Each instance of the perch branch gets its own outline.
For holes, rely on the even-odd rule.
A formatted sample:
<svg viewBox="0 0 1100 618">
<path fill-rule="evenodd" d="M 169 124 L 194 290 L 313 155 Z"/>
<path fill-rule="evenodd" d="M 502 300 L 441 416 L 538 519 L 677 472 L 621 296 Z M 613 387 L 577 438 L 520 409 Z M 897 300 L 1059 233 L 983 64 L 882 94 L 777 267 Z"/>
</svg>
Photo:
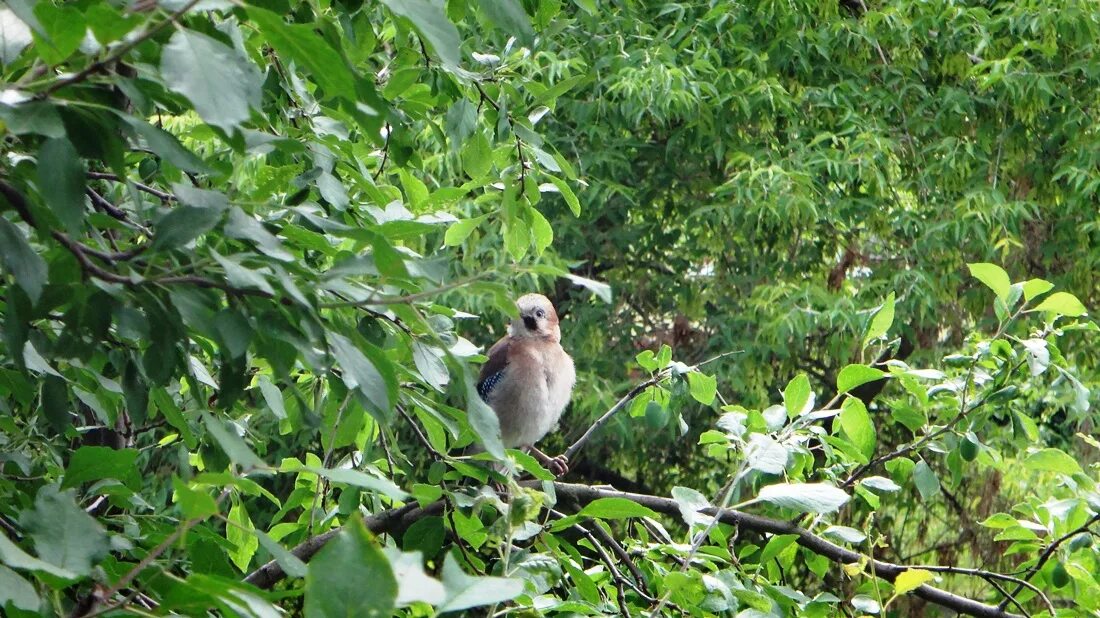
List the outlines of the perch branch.
<svg viewBox="0 0 1100 618">
<path fill-rule="evenodd" d="M 721 510 L 710 508 L 701 512 L 718 518 L 721 522 L 758 533 L 795 535 L 800 546 L 837 564 L 852 564 L 867 559 L 862 554 L 835 544 L 791 522 L 727 509 Z M 657 512 L 676 518 L 680 518 L 680 507 L 674 499 L 656 496 L 623 492 L 580 485 L 556 482 L 554 488 L 558 497 L 573 501 L 582 506 L 602 498 L 621 498 L 647 507 Z M 962 614 L 983 618 L 1019 618 L 1018 614 L 928 585 L 922 585 L 910 594 Z M 442 499 L 421 508 L 415 503 L 367 517 L 364 523 L 374 534 L 402 532 L 421 517 L 441 514 L 445 503 Z M 285 572 L 272 560 L 247 576 L 244 582 L 267 590 L 285 578 Z M 308 540 L 293 549 L 292 553 L 301 560 L 308 561 L 338 530 L 332 530 Z M 871 574 L 891 582 L 911 567 L 875 559 L 870 561 Z M 540 487 L 542 481 L 528 481 L 526 485 Z"/>
</svg>

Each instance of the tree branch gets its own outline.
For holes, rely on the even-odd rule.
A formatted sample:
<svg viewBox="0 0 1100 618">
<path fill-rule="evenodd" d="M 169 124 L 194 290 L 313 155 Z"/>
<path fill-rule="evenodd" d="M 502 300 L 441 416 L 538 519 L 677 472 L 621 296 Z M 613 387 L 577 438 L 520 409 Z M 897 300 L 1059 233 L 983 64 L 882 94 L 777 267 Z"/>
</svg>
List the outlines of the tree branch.
<svg viewBox="0 0 1100 618">
<path fill-rule="evenodd" d="M 852 564 L 867 559 L 864 555 L 840 546 L 790 522 L 728 509 L 720 511 L 712 507 L 701 512 L 717 518 L 723 523 L 759 533 L 796 535 L 799 545 L 838 564 Z M 554 489 L 558 497 L 573 501 L 582 506 L 602 498 L 621 498 L 647 507 L 657 512 L 680 519 L 680 508 L 676 501 L 670 498 L 623 492 L 555 481 Z M 931 586 L 923 585 L 910 594 L 962 614 L 983 618 L 1020 618 L 1001 607 L 990 605 Z M 370 516 L 363 523 L 375 534 L 398 534 L 420 518 L 442 513 L 445 502 L 440 500 L 421 508 L 415 503 Z M 243 581 L 267 590 L 284 578 L 285 574 L 275 561 L 271 561 L 248 575 Z M 330 530 L 295 547 L 291 552 L 301 560 L 308 561 L 338 530 Z M 872 559 L 869 564 L 873 575 L 891 582 L 911 567 Z M 541 488 L 542 481 L 526 481 L 524 485 Z"/>
<path fill-rule="evenodd" d="M 1008 602 L 1022 591 L 1024 587 L 1033 588 L 1028 582 L 1043 566 L 1051 557 L 1061 544 L 1078 535 L 1091 532 L 1090 527 L 1100 521 L 1100 512 L 1091 518 L 1081 526 L 1069 532 L 1052 542 L 1042 553 L 1034 566 L 1032 566 L 1024 576 L 1022 580 L 1018 582 L 1015 590 L 1001 603 L 1000 608 L 1006 607 Z M 1049 606 L 1050 602 L 1044 597 Z"/>
<path fill-rule="evenodd" d="M 445 501 L 439 500 L 421 508 L 414 502 L 399 508 L 389 510 L 364 518 L 364 525 L 374 534 L 388 533 L 396 537 L 414 523 L 424 517 L 440 515 L 444 511 Z M 269 589 L 287 576 L 276 561 L 272 560 L 246 576 L 244 582 L 263 589 Z M 302 561 L 307 562 L 332 538 L 340 531 L 339 527 L 310 538 L 293 549 L 292 553 Z"/>
</svg>

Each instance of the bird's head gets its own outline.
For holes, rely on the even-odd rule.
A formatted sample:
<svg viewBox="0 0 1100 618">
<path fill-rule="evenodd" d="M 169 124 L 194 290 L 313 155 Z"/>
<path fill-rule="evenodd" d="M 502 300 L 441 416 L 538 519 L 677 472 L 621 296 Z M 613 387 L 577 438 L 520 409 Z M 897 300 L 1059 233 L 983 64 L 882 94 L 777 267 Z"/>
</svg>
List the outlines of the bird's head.
<svg viewBox="0 0 1100 618">
<path fill-rule="evenodd" d="M 560 333 L 558 317 L 554 307 L 548 298 L 540 294 L 525 294 L 516 301 L 520 316 L 511 323 L 510 334 L 515 338 L 543 338 L 555 341 L 560 341 Z"/>
</svg>

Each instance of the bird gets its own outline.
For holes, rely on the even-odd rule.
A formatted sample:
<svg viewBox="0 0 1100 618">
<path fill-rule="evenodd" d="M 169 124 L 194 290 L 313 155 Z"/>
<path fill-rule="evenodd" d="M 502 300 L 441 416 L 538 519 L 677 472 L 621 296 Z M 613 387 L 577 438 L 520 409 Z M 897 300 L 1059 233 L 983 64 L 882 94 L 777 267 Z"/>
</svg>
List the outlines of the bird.
<svg viewBox="0 0 1100 618">
<path fill-rule="evenodd" d="M 561 332 L 557 313 L 551 301 L 544 295 L 531 293 L 522 296 L 515 302 L 520 313 L 509 325 L 508 333 L 490 348 L 487 361 L 481 368 L 477 384 L 478 395 L 495 411 L 500 423 L 502 443 L 505 447 L 527 450 L 556 476 L 560 477 L 568 473 L 568 459 L 563 455 L 549 457 L 533 445 L 554 428 L 570 401 L 576 377 L 573 359 L 561 346 Z"/>
</svg>

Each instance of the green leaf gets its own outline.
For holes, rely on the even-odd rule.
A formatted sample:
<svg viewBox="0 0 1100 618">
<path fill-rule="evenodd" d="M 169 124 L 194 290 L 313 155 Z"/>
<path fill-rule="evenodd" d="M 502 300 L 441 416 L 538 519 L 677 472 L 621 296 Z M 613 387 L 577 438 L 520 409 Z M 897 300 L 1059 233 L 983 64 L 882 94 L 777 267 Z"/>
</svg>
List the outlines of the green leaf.
<svg viewBox="0 0 1100 618">
<path fill-rule="evenodd" d="M 66 135 L 66 131 L 56 107 L 46 102 L 29 101 L 13 105 L 6 105 L 0 102 L 0 117 L 6 124 L 9 131 L 15 135 L 36 134 L 51 138 L 61 138 Z"/>
<path fill-rule="evenodd" d="M 124 14 L 107 3 L 91 5 L 85 12 L 88 26 L 92 31 L 98 42 L 105 45 L 120 39 L 144 21 L 141 14 L 135 11 Z"/>
<path fill-rule="evenodd" d="M 898 491 L 902 488 L 891 479 L 879 476 L 866 477 L 860 481 L 860 485 L 864 486 L 873 490 L 883 492 L 894 492 Z"/>
<path fill-rule="evenodd" d="M 842 431 L 864 456 L 870 459 L 874 454 L 876 439 L 875 430 L 868 412 L 862 401 L 848 396 L 844 402 L 838 420 Z"/>
<path fill-rule="evenodd" d="M 33 509 L 23 511 L 21 523 L 33 541 L 36 552 L 41 559 L 65 570 L 80 575 L 89 575 L 96 564 L 108 554 L 109 546 L 106 531 L 99 523 L 75 503 L 75 490 L 61 491 L 54 485 L 43 485 L 37 493 Z"/>
<path fill-rule="evenodd" d="M 709 524 L 713 518 L 699 512 L 711 506 L 710 501 L 698 490 L 686 487 L 677 486 L 672 488 L 671 495 L 676 502 L 681 515 L 687 525 L 692 526 L 699 524 Z"/>
<path fill-rule="evenodd" d="M 529 17 L 518 0 L 486 0 L 480 3 L 481 8 L 489 17 L 491 21 L 507 35 L 515 36 L 520 43 L 529 47 L 534 37 L 534 31 Z"/>
<path fill-rule="evenodd" d="M 824 536 L 832 538 L 851 544 L 859 544 L 866 540 L 866 534 L 859 530 L 854 528 L 843 526 L 830 526 L 821 533 Z"/>
<path fill-rule="evenodd" d="M 488 139 L 482 131 L 477 131 L 468 139 L 464 142 L 460 156 L 463 169 L 472 179 L 479 179 L 488 175 L 492 168 L 493 163 L 492 148 Z"/>
<path fill-rule="evenodd" d="M 1007 298 L 1011 287 L 1011 282 L 1006 272 L 1000 267 L 996 265 L 988 263 L 973 263 L 968 265 L 971 275 L 978 279 L 994 291 L 999 299 L 1003 300 Z"/>
<path fill-rule="evenodd" d="M 936 474 L 931 469 L 925 461 L 921 460 L 914 467 L 912 473 L 915 484 L 922 498 L 926 502 L 937 495 L 940 491 L 940 482 Z"/>
<path fill-rule="evenodd" d="M 549 180 L 554 185 L 565 200 L 573 215 L 579 217 L 581 213 L 581 207 L 578 199 L 566 181 L 557 177 L 548 175 Z"/>
<path fill-rule="evenodd" d="M 342 370 L 342 381 L 351 389 L 357 389 L 369 400 L 382 410 L 387 411 L 392 409 L 392 402 L 389 393 L 389 388 L 384 377 L 374 363 L 347 338 L 339 334 L 330 332 L 328 336 L 332 353 Z"/>
<path fill-rule="evenodd" d="M 402 167 L 398 172 L 408 203 L 412 208 L 417 209 L 425 204 L 429 199 L 430 193 L 424 182 L 419 178 Z"/>
<path fill-rule="evenodd" d="M 334 469 L 328 469 L 316 467 L 305 467 L 304 469 L 326 478 L 334 482 L 347 484 L 380 493 L 392 499 L 403 500 L 407 498 L 408 494 L 395 485 L 392 481 L 376 477 L 357 470 L 344 468 Z"/>
<path fill-rule="evenodd" d="M 836 511 L 849 500 L 848 494 L 841 489 L 826 483 L 791 483 L 764 486 L 756 498 L 782 507 L 809 513 L 827 513 Z"/>
<path fill-rule="evenodd" d="M 432 605 L 438 605 L 444 602 L 447 596 L 447 591 L 440 581 L 424 572 L 422 555 L 420 551 L 408 552 L 403 552 L 392 546 L 385 546 L 383 552 L 389 561 L 398 585 L 398 591 L 395 603 L 397 607 L 406 607 L 414 603 L 420 602 Z"/>
<path fill-rule="evenodd" d="M 138 456 L 138 450 L 129 448 L 119 449 L 95 446 L 84 446 L 74 452 L 66 469 L 61 488 L 66 489 L 78 486 L 83 483 L 105 479 L 117 479 L 132 487 L 140 486 L 140 478 L 135 464 Z"/>
<path fill-rule="evenodd" d="M 72 6 L 54 5 L 47 3 L 39 3 L 33 8 L 48 36 L 42 36 L 37 31 L 34 36 L 36 43 L 36 50 L 43 60 L 52 65 L 59 64 L 71 56 L 79 48 L 86 31 L 86 26 L 81 12 Z"/>
<path fill-rule="evenodd" d="M 908 569 L 897 575 L 894 582 L 895 594 L 899 595 L 906 594 L 917 589 L 922 585 L 935 579 L 935 575 L 930 571 L 919 569 Z"/>
<path fill-rule="evenodd" d="M 61 579 L 70 580 L 78 579 L 78 575 L 71 571 L 54 565 L 29 555 L 9 540 L 5 534 L 0 534 L 0 562 L 14 569 L 33 571 L 48 574 Z"/>
<path fill-rule="evenodd" d="M 1053 448 L 1045 448 L 1032 453 L 1024 460 L 1024 466 L 1032 470 L 1045 471 L 1068 475 L 1083 473 L 1080 465 L 1073 457 L 1061 450 Z"/>
<path fill-rule="evenodd" d="M 863 340 L 863 347 L 865 347 L 870 343 L 886 335 L 893 322 L 895 311 L 895 295 L 892 291 L 887 297 L 883 304 L 874 312 Z"/>
<path fill-rule="evenodd" d="M 39 149 L 38 158 L 38 186 L 43 198 L 51 210 L 58 218 L 70 234 L 79 235 L 84 217 L 85 203 L 85 170 L 76 150 L 67 138 L 48 139 Z"/>
<path fill-rule="evenodd" d="M 225 233 L 229 237 L 253 242 L 261 253 L 275 259 L 286 262 L 294 261 L 294 255 L 285 249 L 280 239 L 272 234 L 259 222 L 255 218 L 236 207 L 231 207 L 225 226 Z"/>
<path fill-rule="evenodd" d="M 276 418 L 282 420 L 288 418 L 283 396 L 278 387 L 273 384 L 268 376 L 260 376 L 257 383 L 265 402 Z"/>
<path fill-rule="evenodd" d="M 458 221 L 449 226 L 444 237 L 444 241 L 447 246 L 460 246 L 470 235 L 488 216 L 483 214 L 482 216 Z"/>
<path fill-rule="evenodd" d="M 33 42 L 30 28 L 11 11 L 6 6 L 0 9 L 0 62 L 5 66 L 15 61 L 23 50 Z"/>
<path fill-rule="evenodd" d="M 1029 311 L 1040 312 L 1051 312 L 1066 316 L 1075 317 L 1084 315 L 1088 312 L 1085 307 L 1077 297 L 1067 292 L 1057 292 L 1047 297 L 1037 306 Z"/>
<path fill-rule="evenodd" d="M 799 537 L 797 534 L 778 534 L 771 537 L 761 552 L 759 559 L 760 564 L 764 564 L 771 561 L 781 554 L 785 550 L 795 544 Z"/>
<path fill-rule="evenodd" d="M 548 220 L 536 208 L 528 208 L 531 219 L 531 231 L 535 247 L 535 252 L 536 256 L 541 256 L 544 251 L 552 244 L 554 236 L 552 228 Z"/>
<path fill-rule="evenodd" d="M 782 474 L 786 467 L 788 459 L 787 449 L 770 437 L 764 434 L 755 433 L 751 435 L 748 445 L 745 450 L 746 459 L 750 468 L 769 474 Z"/>
<path fill-rule="evenodd" d="M 175 185 L 176 194 L 185 205 L 176 206 L 156 223 L 154 240 L 152 246 L 153 250 L 170 250 L 180 248 L 213 229 L 219 222 L 228 206 L 228 201 L 222 193 L 185 187 L 179 185 Z"/>
<path fill-rule="evenodd" d="M 37 614 L 41 605 L 41 601 L 33 585 L 14 571 L 4 566 L 0 566 L 0 610 L 10 604 L 17 609 Z M 4 20 L 3 11 L 0 8 L 0 21 Z"/>
<path fill-rule="evenodd" d="M 308 570 L 307 565 L 290 551 L 285 548 L 278 542 L 273 539 L 267 534 L 257 529 L 254 533 L 260 545 L 266 549 L 287 575 L 292 578 L 301 578 L 306 577 Z"/>
<path fill-rule="evenodd" d="M 253 452 L 235 430 L 227 426 L 210 414 L 203 412 L 202 417 L 207 430 L 222 449 L 231 460 L 246 470 L 267 468 L 266 464 Z"/>
<path fill-rule="evenodd" d="M 601 498 L 587 504 L 578 514 L 583 517 L 587 517 L 603 519 L 621 519 L 639 517 L 649 517 L 654 518 L 658 517 L 657 513 L 645 506 L 624 498 L 608 497 L 610 498 Z"/>
<path fill-rule="evenodd" d="M 522 260 L 527 253 L 531 240 L 529 228 L 521 219 L 515 218 L 504 226 L 504 232 L 505 246 L 512 259 L 518 262 Z"/>
<path fill-rule="evenodd" d="M 604 302 L 609 303 L 612 301 L 612 289 L 610 285 L 602 282 L 571 274 L 564 275 L 573 283 L 587 289 Z"/>
<path fill-rule="evenodd" d="M 857 387 L 880 379 L 888 375 L 884 372 L 875 368 L 860 364 L 849 364 L 840 371 L 837 378 L 837 389 L 839 395 Z"/>
<path fill-rule="evenodd" d="M 699 402 L 705 405 L 711 405 L 716 397 L 717 389 L 717 383 L 716 378 L 697 371 L 691 371 L 687 376 L 691 396 Z"/>
<path fill-rule="evenodd" d="M 467 375 L 466 380 L 467 414 L 470 425 L 479 439 L 481 446 L 496 459 L 505 460 L 505 451 L 501 439 L 501 433 L 499 419 L 494 411 L 480 397 L 471 376 Z"/>
<path fill-rule="evenodd" d="M 1032 278 L 1023 284 L 1022 289 L 1025 300 L 1029 301 L 1051 290 L 1055 285 L 1045 280 Z"/>
<path fill-rule="evenodd" d="M 161 72 L 164 84 L 170 89 L 188 98 L 204 121 L 229 132 L 250 119 L 250 108 L 260 107 L 262 78 L 255 66 L 235 50 L 204 34 L 180 28 L 175 31 L 161 55 Z"/>
<path fill-rule="evenodd" d="M 177 477 L 172 478 L 175 495 L 174 501 L 180 509 L 185 519 L 202 519 L 213 515 L 219 512 L 218 506 L 213 497 L 201 489 L 193 489 Z"/>
<path fill-rule="evenodd" d="M 449 612 L 498 603 L 513 599 L 524 591 L 523 579 L 495 577 L 472 577 L 463 572 L 453 554 L 446 554 L 442 570 L 443 584 L 446 590 L 446 600 L 435 609 L 440 613 Z"/>
<path fill-rule="evenodd" d="M 226 537 L 229 542 L 234 545 L 235 549 L 228 552 L 232 561 L 242 572 L 246 572 L 258 547 L 258 540 L 254 532 L 254 528 L 246 508 L 242 502 L 236 502 L 230 509 L 228 516 L 229 525 L 226 526 Z"/>
<path fill-rule="evenodd" d="M 784 405 L 789 417 L 793 418 L 812 410 L 815 403 L 815 398 L 812 393 L 808 377 L 804 374 L 799 374 L 788 383 L 783 393 Z"/>
<path fill-rule="evenodd" d="M 596 0 L 574 0 L 575 4 L 591 16 L 595 16 L 599 13 Z"/>
<path fill-rule="evenodd" d="M 348 618 L 354 616 L 390 616 L 395 608 L 398 591 L 398 585 L 390 564 L 376 542 L 371 539 L 361 519 L 356 515 L 316 554 L 309 564 L 305 582 L 305 600 L 304 613 L 307 618 Z"/>
<path fill-rule="evenodd" d="M 532 456 L 519 450 L 512 449 L 508 449 L 507 454 L 516 461 L 517 464 L 525 471 L 529 473 L 535 478 L 539 480 L 552 481 L 556 478 L 548 471 Z"/>
<path fill-rule="evenodd" d="M 30 300 L 32 304 L 36 304 L 40 298 L 43 287 L 47 280 L 47 266 L 44 259 L 35 251 L 31 248 L 23 234 L 17 227 L 4 218 L 0 216 L 0 259 Z"/>
<path fill-rule="evenodd" d="M 435 51 L 446 68 L 453 72 L 461 72 L 459 68 L 461 61 L 460 51 L 462 42 L 457 29 L 444 12 L 442 4 L 428 0 L 382 0 L 382 3 L 396 15 L 409 19 L 428 45 Z"/>
<path fill-rule="evenodd" d="M 181 145 L 175 136 L 138 118 L 124 114 L 120 117 L 128 124 L 143 138 L 150 149 L 165 160 L 184 171 L 201 174 L 208 173 L 212 171 L 201 159 Z"/>
<path fill-rule="evenodd" d="M 283 61 L 291 60 L 311 74 L 316 83 L 324 90 L 326 96 L 338 96 L 353 102 L 357 100 L 356 89 L 356 78 L 352 73 L 344 59 L 328 44 L 323 36 L 318 36 L 315 24 L 287 24 L 281 15 L 251 5 L 247 10 L 249 16 L 260 28 L 266 42 L 272 45 L 281 56 Z"/>
</svg>

